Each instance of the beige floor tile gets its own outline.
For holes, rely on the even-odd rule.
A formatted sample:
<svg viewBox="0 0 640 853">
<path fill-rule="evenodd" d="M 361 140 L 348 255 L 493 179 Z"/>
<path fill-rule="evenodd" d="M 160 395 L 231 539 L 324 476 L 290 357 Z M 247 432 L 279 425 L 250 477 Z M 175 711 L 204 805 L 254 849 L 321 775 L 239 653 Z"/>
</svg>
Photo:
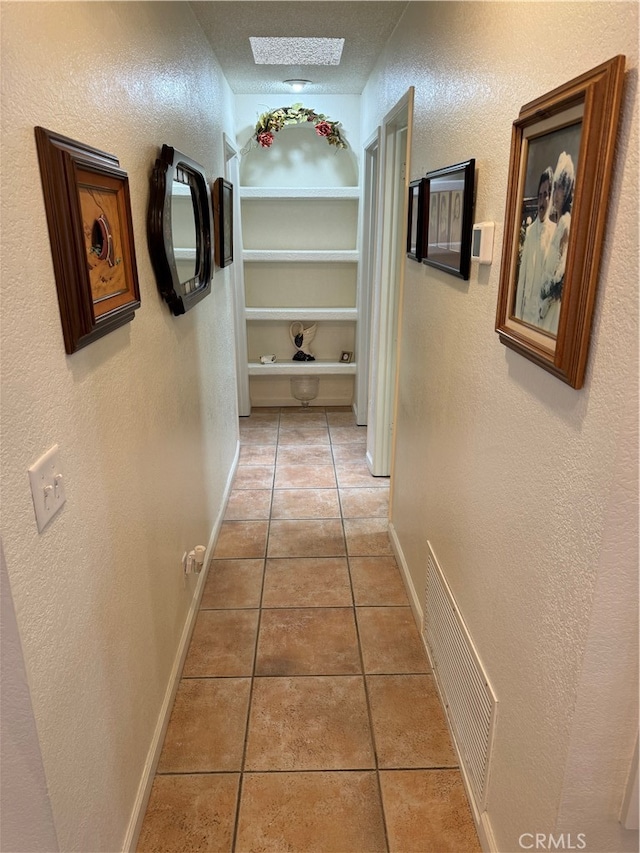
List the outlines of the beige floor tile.
<svg viewBox="0 0 640 853">
<path fill-rule="evenodd" d="M 219 533 L 213 554 L 214 559 L 224 559 L 261 557 L 265 556 L 268 527 L 268 521 L 223 521 Z"/>
<path fill-rule="evenodd" d="M 344 519 L 344 528 L 347 545 L 347 551 L 350 556 L 382 556 L 393 555 L 388 534 L 388 520 L 384 518 Z"/>
<path fill-rule="evenodd" d="M 187 679 L 180 682 L 158 766 L 158 773 L 184 773 L 222 771 L 239 771 L 241 767 L 251 682 L 251 678 L 221 678 L 217 679 Z"/>
<path fill-rule="evenodd" d="M 273 483 L 275 465 L 239 465 L 236 471 L 233 482 L 233 490 L 239 490 L 248 489 L 252 490 L 259 489 L 272 489 Z"/>
<path fill-rule="evenodd" d="M 376 477 L 371 474 L 364 459 L 357 461 L 346 461 L 336 460 L 335 464 L 336 476 L 339 488 L 345 489 L 352 488 L 377 488 L 388 490 L 390 485 L 390 481 L 388 477 Z"/>
<path fill-rule="evenodd" d="M 252 520 L 269 519 L 272 493 L 270 489 L 232 489 L 229 498 L 224 518 L 228 520 Z"/>
<path fill-rule="evenodd" d="M 267 553 L 268 557 L 316 557 L 342 556 L 346 554 L 342 524 L 339 519 L 324 519 L 322 520 L 272 520 L 270 525 L 268 547 Z"/>
<path fill-rule="evenodd" d="M 330 445 L 328 427 L 301 427 L 286 424 L 280 427 L 278 443 L 282 445 Z"/>
<path fill-rule="evenodd" d="M 287 408 L 282 411 L 280 417 L 280 425 L 283 427 L 322 428 L 327 426 L 327 418 L 323 409 L 313 409 L 300 407 L 298 408 Z"/>
<path fill-rule="evenodd" d="M 340 499 L 343 518 L 372 518 L 377 517 L 388 518 L 389 510 L 389 489 L 387 488 L 374 487 L 354 488 L 340 488 Z"/>
<path fill-rule="evenodd" d="M 263 607 L 318 607 L 351 606 L 353 602 L 347 562 L 343 556 L 336 558 L 299 558 L 267 559 L 264 582 Z"/>
<path fill-rule="evenodd" d="M 254 445 L 276 445 L 278 440 L 278 426 L 268 426 L 262 427 L 258 426 L 244 427 L 241 423 L 239 432 L 241 446 Z"/>
<path fill-rule="evenodd" d="M 349 564 L 353 588 L 355 603 L 360 606 L 382 606 L 386 605 L 407 606 L 409 602 L 403 580 L 394 557 L 390 556 L 370 557 L 350 557 Z"/>
<path fill-rule="evenodd" d="M 199 610 L 183 671 L 183 677 L 252 676 L 258 622 L 259 610 Z"/>
<path fill-rule="evenodd" d="M 273 493 L 273 503 L 270 517 L 276 519 L 336 518 L 340 518 L 340 508 L 337 489 L 313 488 L 305 489 L 275 489 Z"/>
<path fill-rule="evenodd" d="M 380 772 L 380 780 L 389 840 L 390 853 L 482 853 L 460 773 L 454 770 L 403 770 Z"/>
<path fill-rule="evenodd" d="M 277 464 L 307 465 L 309 466 L 317 464 L 324 465 L 329 465 L 333 464 L 333 459 L 331 446 L 327 444 L 323 445 L 289 445 L 279 444 L 277 448 Z"/>
<path fill-rule="evenodd" d="M 239 465 L 275 465 L 276 448 L 275 444 L 262 445 L 254 444 L 240 446 Z"/>
<path fill-rule="evenodd" d="M 356 427 L 355 417 L 353 411 L 327 411 L 327 416 L 326 414 L 327 421 L 330 427 Z"/>
<path fill-rule="evenodd" d="M 356 443 L 362 445 L 366 445 L 366 427 L 354 426 L 330 426 L 329 430 L 332 444 L 349 444 Z"/>
<path fill-rule="evenodd" d="M 307 608 L 301 609 L 289 608 L 264 610 L 261 620 L 256 659 L 256 675 L 341 675 L 356 674 L 362 672 L 353 608 Z"/>
<path fill-rule="evenodd" d="M 156 776 L 137 846 L 138 853 L 175 853 L 179 851 L 211 851 L 215 853 L 226 853 L 231 850 L 233 836 L 239 780 L 239 774 L 211 774 Z"/>
<path fill-rule="evenodd" d="M 276 467 L 274 485 L 275 489 L 291 488 L 310 489 L 317 489 L 336 488 L 336 480 L 333 464 L 319 465 L 298 465 L 278 463 Z"/>
<path fill-rule="evenodd" d="M 331 448 L 333 456 L 336 466 L 343 463 L 360 463 L 366 465 L 366 443 L 352 444 L 333 444 Z"/>
<path fill-rule="evenodd" d="M 253 696 L 248 734 L 245 770 L 308 770 L 369 769 L 375 767 L 363 680 L 360 676 L 299 676 L 290 678 L 270 677 L 254 679 Z"/>
<path fill-rule="evenodd" d="M 212 560 L 200 603 L 200 609 L 220 609 L 253 608 L 259 607 L 260 602 L 264 563 L 263 559 L 216 560 Z"/>
<path fill-rule="evenodd" d="M 451 741 L 444 713 L 431 675 L 369 675 L 367 682 L 379 767 L 389 769 L 443 767 L 457 767 L 458 763 Z"/>
<path fill-rule="evenodd" d="M 279 407 L 255 407 L 249 416 L 243 416 L 239 418 L 239 423 L 241 428 L 262 427 L 269 425 L 278 425 L 280 418 L 280 411 Z"/>
<path fill-rule="evenodd" d="M 385 674 L 420 673 L 428 673 L 430 669 L 425 651 L 418 633 L 410 607 L 357 607 L 356 612 L 365 672 Z"/>
<path fill-rule="evenodd" d="M 249 773 L 244 776 L 238 826 L 237 847 L 238 851 L 294 851 L 300 853 L 373 853 L 386 850 L 384 827 L 375 773 L 369 771 L 352 772 L 288 773 Z"/>
</svg>

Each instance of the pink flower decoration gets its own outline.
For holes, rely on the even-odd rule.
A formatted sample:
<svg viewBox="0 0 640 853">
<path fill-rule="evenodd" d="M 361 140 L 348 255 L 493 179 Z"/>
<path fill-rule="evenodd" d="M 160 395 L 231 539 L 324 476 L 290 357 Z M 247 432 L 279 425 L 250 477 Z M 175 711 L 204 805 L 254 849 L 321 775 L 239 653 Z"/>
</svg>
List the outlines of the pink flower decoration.
<svg viewBox="0 0 640 853">
<path fill-rule="evenodd" d="M 315 130 L 316 134 L 322 137 L 328 137 L 332 135 L 332 128 L 330 123 L 326 121 L 321 121 L 316 125 Z"/>
<path fill-rule="evenodd" d="M 274 136 L 271 132 L 267 131 L 260 132 L 257 137 L 257 140 L 260 145 L 265 148 L 269 148 L 272 144 L 274 140 Z"/>
</svg>

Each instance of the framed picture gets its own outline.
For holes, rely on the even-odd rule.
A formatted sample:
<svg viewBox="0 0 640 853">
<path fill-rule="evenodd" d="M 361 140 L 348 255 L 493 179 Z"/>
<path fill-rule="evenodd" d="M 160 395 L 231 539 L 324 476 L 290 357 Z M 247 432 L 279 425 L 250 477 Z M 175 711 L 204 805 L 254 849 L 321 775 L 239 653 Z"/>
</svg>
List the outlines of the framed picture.
<svg viewBox="0 0 640 853">
<path fill-rule="evenodd" d="M 409 186 L 408 209 L 407 246 L 407 256 L 418 262 L 422 260 L 424 240 L 424 214 L 426 187 L 426 179 L 422 178 L 411 182 Z"/>
<path fill-rule="evenodd" d="M 214 203 L 215 235 L 215 261 L 220 268 L 230 265 L 233 261 L 233 185 L 229 182 L 222 178 L 217 178 L 214 184 Z"/>
<path fill-rule="evenodd" d="M 471 241 L 472 232 L 475 176 L 475 160 L 471 159 L 462 163 L 427 173 L 425 180 L 425 195 L 428 200 L 428 214 L 426 226 L 426 244 L 423 248 L 423 263 L 445 271 L 460 278 L 468 280 L 470 271 Z"/>
<path fill-rule="evenodd" d="M 624 56 L 618 56 L 522 107 L 512 129 L 511 148 L 502 262 L 495 328 L 502 342 L 575 388 L 582 387 L 587 358 L 605 218 L 624 75 Z"/>
<path fill-rule="evenodd" d="M 70 354 L 132 320 L 140 303 L 127 173 L 119 168 L 119 162 L 114 156 L 37 126 L 35 133 L 65 348 Z"/>
<path fill-rule="evenodd" d="M 341 355 L 340 360 L 343 363 L 348 363 L 352 362 L 353 358 L 353 352 L 346 351 L 342 351 Z"/>
</svg>

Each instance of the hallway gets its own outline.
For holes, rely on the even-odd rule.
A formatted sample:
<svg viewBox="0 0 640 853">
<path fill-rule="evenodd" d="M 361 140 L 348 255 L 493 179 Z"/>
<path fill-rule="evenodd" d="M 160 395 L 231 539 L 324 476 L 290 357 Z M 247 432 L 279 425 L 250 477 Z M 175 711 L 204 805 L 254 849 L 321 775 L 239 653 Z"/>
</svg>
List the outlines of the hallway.
<svg viewBox="0 0 640 853">
<path fill-rule="evenodd" d="M 284 409 L 257 409 L 240 424 L 241 446 L 239 464 L 217 543 L 138 844 L 138 851 L 325 851 L 331 853 L 366 851 L 403 851 L 472 853 L 480 847 L 433 680 L 386 532 L 389 480 L 370 476 L 364 460 L 366 428 L 357 427 L 350 409 Z"/>
</svg>

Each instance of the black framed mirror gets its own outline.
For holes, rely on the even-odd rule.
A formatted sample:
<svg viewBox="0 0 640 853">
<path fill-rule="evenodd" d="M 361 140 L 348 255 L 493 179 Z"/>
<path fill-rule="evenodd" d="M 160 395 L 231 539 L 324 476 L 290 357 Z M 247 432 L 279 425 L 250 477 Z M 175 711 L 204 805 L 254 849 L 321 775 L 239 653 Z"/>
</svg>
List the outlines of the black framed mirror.
<svg viewBox="0 0 640 853">
<path fill-rule="evenodd" d="M 205 297 L 210 291 L 213 272 L 212 257 L 212 215 L 211 196 L 203 169 L 198 163 L 170 146 L 163 145 L 160 157 L 156 161 L 151 177 L 151 186 L 148 215 L 148 237 L 151 259 L 160 292 L 174 315 L 184 314 Z"/>
</svg>

